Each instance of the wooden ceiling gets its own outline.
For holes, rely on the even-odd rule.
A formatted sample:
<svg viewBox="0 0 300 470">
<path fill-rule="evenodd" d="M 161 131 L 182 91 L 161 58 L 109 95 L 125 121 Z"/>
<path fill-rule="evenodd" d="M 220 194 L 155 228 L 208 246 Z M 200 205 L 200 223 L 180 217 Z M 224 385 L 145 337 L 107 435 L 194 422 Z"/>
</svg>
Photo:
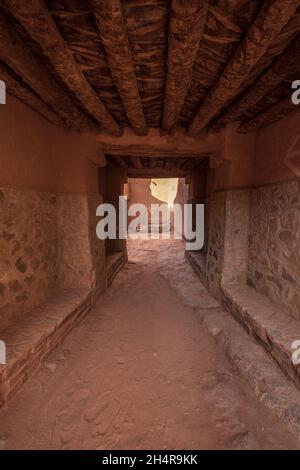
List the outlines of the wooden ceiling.
<svg viewBox="0 0 300 470">
<path fill-rule="evenodd" d="M 146 135 L 150 128 L 157 128 L 166 133 L 173 133 L 176 127 L 184 128 L 190 136 L 196 137 L 205 131 L 214 132 L 233 122 L 239 122 L 241 132 L 249 132 L 283 117 L 295 109 L 290 99 L 292 80 L 299 79 L 300 65 L 300 0 L 50 0 L 0 0 L 0 79 L 4 80 L 9 91 L 52 122 L 80 131 L 107 132 L 120 137 L 125 127 L 129 127 L 138 135 Z"/>
</svg>

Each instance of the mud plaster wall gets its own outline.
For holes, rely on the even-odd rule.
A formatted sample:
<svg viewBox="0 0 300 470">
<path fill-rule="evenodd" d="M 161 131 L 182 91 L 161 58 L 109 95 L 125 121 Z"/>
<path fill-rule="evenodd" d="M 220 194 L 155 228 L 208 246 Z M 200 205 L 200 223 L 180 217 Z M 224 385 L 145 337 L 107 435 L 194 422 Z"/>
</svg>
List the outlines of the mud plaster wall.
<svg viewBox="0 0 300 470">
<path fill-rule="evenodd" d="M 96 238 L 95 232 L 96 220 L 96 207 L 101 200 L 98 190 L 97 167 L 88 160 L 90 156 L 97 157 L 97 145 L 91 138 L 59 129 L 13 98 L 8 95 L 8 104 L 0 107 L 0 162 L 1 166 L 0 177 L 0 330 L 4 328 L 51 296 L 60 288 L 79 287 L 88 287 L 96 294 L 101 292 L 105 285 L 104 244 Z"/>
<path fill-rule="evenodd" d="M 254 165 L 254 179 L 253 184 L 256 186 L 262 186 L 269 183 L 275 183 L 295 179 L 295 173 L 289 167 L 287 163 L 287 158 L 289 153 L 298 138 L 300 140 L 300 109 L 295 110 L 283 119 L 259 131 L 257 135 Z M 296 158 L 295 165 L 298 169 L 298 177 L 300 174 L 300 141 L 298 147 L 298 155 Z"/>
<path fill-rule="evenodd" d="M 288 182 L 280 183 L 252 190 L 251 197 L 250 230 L 249 245 L 248 274 L 248 284 L 261 293 L 266 295 L 272 302 L 300 320 L 300 252 L 299 248 L 300 234 L 300 178 Z"/>
<path fill-rule="evenodd" d="M 76 133 L 67 131 L 52 124 L 11 96 L 7 94 L 7 105 L 0 105 L 0 186 L 41 191 L 56 192 L 98 192 L 98 179 L 97 168 L 89 159 L 96 159 L 99 151 L 95 136 Z"/>
</svg>

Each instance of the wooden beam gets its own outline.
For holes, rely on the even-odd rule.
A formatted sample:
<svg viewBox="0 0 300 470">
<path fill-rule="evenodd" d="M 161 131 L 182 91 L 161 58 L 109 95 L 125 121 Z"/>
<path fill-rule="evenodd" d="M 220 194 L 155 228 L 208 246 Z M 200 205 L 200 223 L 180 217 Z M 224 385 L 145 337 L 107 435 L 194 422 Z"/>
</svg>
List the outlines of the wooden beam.
<svg viewBox="0 0 300 470">
<path fill-rule="evenodd" d="M 138 157 L 132 157 L 131 155 L 130 159 L 131 163 L 134 168 L 141 169 L 143 168 L 143 164 L 140 158 Z"/>
<path fill-rule="evenodd" d="M 52 109 L 62 117 L 70 128 L 79 131 L 96 131 L 94 122 L 84 113 L 79 109 L 56 81 L 50 72 L 46 68 L 23 43 L 15 31 L 10 28 L 5 17 L 0 14 L 0 58 L 4 62 L 31 87 L 42 100 L 51 106 Z"/>
<path fill-rule="evenodd" d="M 21 78 L 19 82 L 10 71 L 0 63 L 0 78 L 5 82 L 8 93 L 9 93 L 17 98 L 32 109 L 37 112 L 46 119 L 50 122 L 58 126 L 65 126 L 66 124 L 60 116 L 55 113 L 52 109 L 21 81 Z"/>
<path fill-rule="evenodd" d="M 208 0 L 172 0 L 171 9 L 171 14 L 169 30 L 168 49 L 168 69 L 164 108 L 163 122 L 162 127 L 163 131 L 170 133 L 174 132 L 182 109 L 189 85 L 192 78 L 192 71 L 198 50 L 200 41 L 203 34 L 204 26 L 208 8 Z"/>
<path fill-rule="evenodd" d="M 153 158 L 148 160 L 150 161 L 148 162 L 150 170 L 151 169 L 156 168 L 158 165 L 158 158 Z"/>
<path fill-rule="evenodd" d="M 92 0 L 91 2 L 98 27 L 100 36 L 106 51 L 107 57 L 111 72 L 119 92 L 126 113 L 133 130 L 139 135 L 147 135 L 147 127 L 135 73 L 133 60 L 126 30 L 125 21 L 123 17 L 122 6 L 120 0 Z"/>
<path fill-rule="evenodd" d="M 187 159 L 180 157 L 182 158 L 177 158 L 175 163 L 175 167 L 179 168 L 179 169 L 183 170 L 183 166 L 186 160 Z"/>
<path fill-rule="evenodd" d="M 265 96 L 283 80 L 289 79 L 294 74 L 300 71 L 299 55 L 300 47 L 300 33 L 292 42 L 290 46 L 279 56 L 275 60 L 272 65 L 249 90 L 242 94 L 242 95 L 238 102 L 228 108 L 222 116 L 220 120 L 221 124 L 225 124 L 239 120 L 239 118 L 249 110 L 250 110 Z"/>
<path fill-rule="evenodd" d="M 183 164 L 182 167 L 183 170 L 187 170 L 189 171 L 194 169 L 199 163 L 198 159 L 194 159 L 190 158 L 190 159 L 187 158 Z"/>
<path fill-rule="evenodd" d="M 128 168 L 128 166 L 125 160 L 120 156 L 114 155 L 113 158 L 119 167 L 124 168 L 122 169 Z"/>
<path fill-rule="evenodd" d="M 172 170 L 170 169 L 174 168 L 175 164 L 176 164 L 176 160 L 171 158 L 166 158 L 165 169 L 168 170 Z"/>
<path fill-rule="evenodd" d="M 114 135 L 121 135 L 121 129 L 100 99 L 83 74 L 57 28 L 48 10 L 43 1 L 37 0 L 26 0 L 26 2 L 21 2 L 18 0 L 5 0 L 12 13 L 20 22 L 31 37 L 40 44 L 45 55 L 50 62 L 61 79 L 75 95 L 85 109 L 100 123 L 104 130 Z"/>
<path fill-rule="evenodd" d="M 162 136 L 159 129 L 149 129 L 148 136 L 136 136 L 128 127 L 124 132 L 123 136 L 117 139 L 109 135 L 98 135 L 97 139 L 105 154 L 109 154 L 129 156 L 146 157 L 153 158 L 157 156 L 175 158 L 179 156 L 186 156 L 197 157 L 203 154 L 211 154 L 220 151 L 223 145 L 223 134 L 227 132 L 225 128 L 222 133 L 205 135 L 200 139 L 195 139 L 187 136 L 182 129 L 178 129 L 174 135 L 163 134 Z"/>
<path fill-rule="evenodd" d="M 265 111 L 257 116 L 246 122 L 242 123 L 238 130 L 239 132 L 246 133 L 253 132 L 261 128 L 269 125 L 276 121 L 278 121 L 292 112 L 298 110 L 298 106 L 294 105 L 290 97 L 286 99 L 276 103 Z"/>
<path fill-rule="evenodd" d="M 106 155 L 105 160 L 105 167 L 111 169 L 116 168 L 117 166 L 115 162 L 112 157 L 107 157 Z"/>
<path fill-rule="evenodd" d="M 239 92 L 243 83 L 247 80 L 250 72 L 263 56 L 278 34 L 289 21 L 295 13 L 300 4 L 300 0 L 267 0 L 263 5 L 256 19 L 250 28 L 244 40 L 225 69 L 218 81 L 200 107 L 189 127 L 189 135 L 196 136 L 218 115 Z"/>
<path fill-rule="evenodd" d="M 126 172 L 127 177 L 151 178 L 167 178 L 171 177 L 176 178 L 176 177 L 181 178 L 186 176 L 187 172 L 188 171 L 181 170 L 180 168 L 174 167 L 173 169 L 169 170 L 162 168 L 157 167 L 152 169 L 143 167 L 145 168 L 141 169 L 137 169 L 131 168 Z"/>
</svg>

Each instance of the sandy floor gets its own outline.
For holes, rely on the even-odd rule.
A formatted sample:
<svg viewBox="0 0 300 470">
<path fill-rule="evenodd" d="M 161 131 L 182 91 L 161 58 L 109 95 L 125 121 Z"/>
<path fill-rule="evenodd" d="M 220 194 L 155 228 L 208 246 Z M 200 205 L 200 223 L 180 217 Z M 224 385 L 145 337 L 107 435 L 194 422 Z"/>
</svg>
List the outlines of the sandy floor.
<svg viewBox="0 0 300 470">
<path fill-rule="evenodd" d="M 296 448 L 298 443 L 275 415 L 258 402 L 250 389 L 237 375 L 218 348 L 212 337 L 202 329 L 196 313 L 182 302 L 177 294 L 160 274 L 162 260 L 172 267 L 172 250 L 168 254 L 168 242 L 139 242 L 130 245 L 130 261 L 92 311 L 51 356 L 47 362 L 0 414 L 0 448 L 7 449 L 183 449 Z"/>
</svg>

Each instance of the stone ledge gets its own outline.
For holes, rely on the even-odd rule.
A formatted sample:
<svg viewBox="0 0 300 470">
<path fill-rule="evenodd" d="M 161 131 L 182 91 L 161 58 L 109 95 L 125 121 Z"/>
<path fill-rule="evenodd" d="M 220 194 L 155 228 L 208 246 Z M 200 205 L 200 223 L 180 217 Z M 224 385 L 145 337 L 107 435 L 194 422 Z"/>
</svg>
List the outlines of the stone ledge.
<svg viewBox="0 0 300 470">
<path fill-rule="evenodd" d="M 238 374 L 242 376 L 249 384 L 260 401 L 273 411 L 288 424 L 291 430 L 300 438 L 300 394 L 294 383 L 288 379 L 272 358 L 261 345 L 248 334 L 243 326 L 228 312 L 223 309 L 220 303 L 204 287 L 194 269 L 185 261 L 185 255 L 178 254 L 178 260 L 175 266 L 169 268 L 168 259 L 171 248 L 165 252 L 161 260 L 161 275 L 167 279 L 186 305 L 192 307 L 200 319 L 202 325 L 214 338 L 218 345 L 234 366 Z M 191 256 L 186 256 L 189 261 Z"/>
<path fill-rule="evenodd" d="M 106 288 L 110 285 L 117 274 L 122 268 L 125 265 L 126 261 L 126 252 L 124 251 L 118 251 L 120 252 L 115 252 L 108 255 L 107 254 L 106 261 Z"/>
<path fill-rule="evenodd" d="M 203 314 L 203 310 L 198 310 L 201 317 L 202 324 L 207 330 L 214 337 L 220 348 L 233 364 L 236 368 L 238 372 L 249 384 L 260 401 L 275 412 L 278 416 L 286 422 L 291 430 L 300 438 L 300 397 L 299 392 L 292 382 L 288 381 L 283 373 L 274 363 L 271 357 L 265 352 L 263 348 L 248 335 L 243 327 L 228 313 L 219 308 Z"/>
<path fill-rule="evenodd" d="M 296 340 L 300 340 L 300 322 L 286 313 L 282 312 L 271 303 L 267 298 L 250 287 L 243 283 L 232 283 L 228 284 L 224 284 L 221 289 L 222 293 L 223 306 L 245 327 L 250 335 L 257 339 L 274 359 L 289 378 L 293 380 L 296 385 L 300 388 L 300 367 L 294 366 L 292 362 L 292 355 L 294 351 L 291 344 Z"/>
<path fill-rule="evenodd" d="M 250 287 L 243 282 L 236 282 L 234 283 L 225 283 L 218 289 L 217 298 L 222 304 L 247 331 L 253 337 L 259 342 L 272 357 L 287 376 L 300 388 L 300 366 L 294 366 L 292 362 L 292 355 L 294 351 L 291 346 L 295 340 L 300 340 L 300 322 L 291 316 L 286 312 L 282 312 L 271 303 L 268 298 L 259 293 L 254 289 Z M 186 252 L 186 256 L 195 272 L 209 290 L 209 287 L 205 275 L 205 259 L 204 255 L 198 252 Z"/>
<path fill-rule="evenodd" d="M 7 365 L 0 365 L 0 407 L 15 393 L 20 389 L 25 381 L 37 370 L 48 355 L 63 339 L 69 332 L 81 319 L 91 307 L 91 295 L 88 289 L 72 289 L 61 291 L 46 303 L 31 312 L 18 321 L 18 323 L 8 328 L 1 333 L 1 338 L 6 344 Z"/>
</svg>

